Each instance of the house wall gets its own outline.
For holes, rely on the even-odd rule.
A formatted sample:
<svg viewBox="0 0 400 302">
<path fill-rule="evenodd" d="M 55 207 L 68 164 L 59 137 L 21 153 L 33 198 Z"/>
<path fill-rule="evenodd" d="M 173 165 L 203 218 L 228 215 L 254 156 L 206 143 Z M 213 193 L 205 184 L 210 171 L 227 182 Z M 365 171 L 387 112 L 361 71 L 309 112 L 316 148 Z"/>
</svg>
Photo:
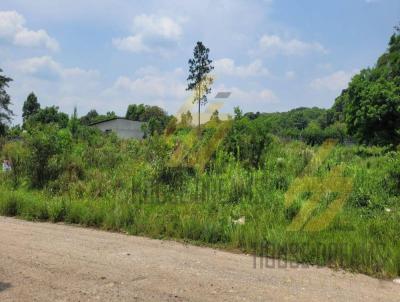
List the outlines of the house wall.
<svg viewBox="0 0 400 302">
<path fill-rule="evenodd" d="M 142 122 L 128 120 L 122 119 L 113 119 L 115 120 L 106 121 L 92 125 L 91 127 L 95 127 L 104 132 L 110 130 L 116 133 L 118 137 L 126 139 L 133 138 L 142 139 L 144 134 L 141 128 Z"/>
</svg>

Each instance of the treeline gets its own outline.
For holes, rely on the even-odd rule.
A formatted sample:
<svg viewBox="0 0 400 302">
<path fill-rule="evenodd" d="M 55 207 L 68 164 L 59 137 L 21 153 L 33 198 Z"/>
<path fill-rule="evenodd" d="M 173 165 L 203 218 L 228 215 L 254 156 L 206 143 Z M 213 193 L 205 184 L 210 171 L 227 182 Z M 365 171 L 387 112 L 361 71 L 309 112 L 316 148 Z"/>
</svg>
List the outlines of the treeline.
<svg viewBox="0 0 400 302">
<path fill-rule="evenodd" d="M 400 28 L 395 26 L 395 31 L 390 38 L 387 51 L 379 57 L 374 67 L 364 69 L 351 80 L 348 86 L 336 99 L 331 109 L 309 108 L 303 107 L 280 113 L 242 113 L 239 108 L 235 108 L 234 119 L 243 124 L 247 123 L 253 127 L 261 127 L 258 131 L 264 131 L 285 138 L 302 140 L 312 145 L 321 143 L 328 138 L 334 138 L 341 142 L 348 140 L 369 145 L 388 145 L 397 146 L 400 142 Z M 66 128 L 71 118 L 65 113 L 60 112 L 58 107 L 54 106 L 42 108 L 33 92 L 28 97 L 23 106 L 23 126 L 8 127 L 12 115 L 10 98 L 5 90 L 12 79 L 0 74 L 0 136 L 18 136 L 23 129 L 28 129 L 40 124 L 56 124 L 61 128 Z M 130 104 L 127 109 L 125 118 L 144 122 L 143 129 L 146 136 L 173 132 L 176 128 L 177 119 L 158 106 L 152 106 L 141 104 Z M 78 119 L 81 125 L 88 125 L 92 123 L 116 117 L 115 112 L 109 112 L 101 115 L 94 109 Z M 190 125 L 193 121 L 190 112 L 181 115 L 181 121 Z M 218 111 L 211 117 L 218 120 Z"/>
<path fill-rule="evenodd" d="M 251 112 L 242 114 L 239 108 L 235 108 L 235 116 L 248 119 L 249 123 L 265 124 L 262 129 L 267 129 L 278 136 L 303 140 L 310 144 L 319 144 L 328 138 L 334 138 L 341 142 L 348 140 L 368 145 L 390 145 L 394 147 L 400 144 L 400 27 L 395 27 L 395 31 L 390 38 L 387 51 L 379 57 L 375 66 L 361 70 L 358 74 L 353 77 L 348 86 L 336 99 L 331 109 L 309 108 L 299 108 L 280 113 L 255 113 Z"/>
<path fill-rule="evenodd" d="M 346 125 L 341 122 L 333 121 L 331 115 L 331 111 L 326 109 L 317 108 L 317 107 L 310 108 L 300 107 L 287 112 L 269 113 L 247 113 L 243 115 L 239 113 L 240 109 L 238 108 L 235 109 L 235 116 L 241 116 L 248 119 L 249 122 L 256 121 L 259 123 L 265 123 L 267 126 L 263 128 L 280 137 L 290 139 L 297 139 L 302 140 L 312 145 L 320 144 L 327 139 L 335 139 L 341 142 L 353 139 L 346 133 Z"/>
<path fill-rule="evenodd" d="M 277 113 L 254 113 L 250 112 L 243 114 L 240 108 L 235 108 L 235 112 L 233 120 L 238 121 L 242 124 L 249 124 L 249 127 L 243 128 L 260 127 L 257 132 L 262 131 L 264 135 L 268 133 L 276 135 L 284 138 L 299 139 L 304 141 L 312 145 L 321 143 L 328 138 L 333 138 L 343 142 L 346 137 L 346 132 L 345 125 L 340 122 L 332 122 L 329 110 L 317 108 L 306 108 L 302 107 L 287 112 Z M 18 125 L 13 127 L 9 127 L 5 126 L 3 135 L 7 134 L 8 137 L 16 137 L 20 136 L 22 131 L 32 129 L 39 125 L 55 124 L 61 129 L 66 128 L 70 122 L 77 123 L 83 126 L 88 126 L 94 123 L 111 119 L 118 116 L 112 111 L 100 115 L 95 109 L 90 110 L 87 114 L 78 118 L 77 113 L 71 116 L 59 110 L 58 106 L 51 106 L 42 108 L 36 95 L 32 92 L 28 96 L 23 105 L 22 112 L 23 121 L 22 126 Z M 177 128 L 178 121 L 176 117 L 170 115 L 160 107 L 141 104 L 132 104 L 128 106 L 125 116 L 127 119 L 144 122 L 143 129 L 146 137 L 155 134 L 173 133 Z M 189 110 L 188 112 L 181 115 L 179 129 L 190 129 L 193 123 L 193 117 Z M 210 120 L 220 121 L 217 110 L 212 116 Z"/>
<path fill-rule="evenodd" d="M 88 126 L 94 123 L 116 118 L 117 116 L 114 111 L 110 111 L 105 114 L 100 114 L 94 109 L 90 110 L 87 114 L 78 118 L 76 108 L 74 114 L 70 117 L 67 113 L 61 112 L 57 106 L 50 106 L 42 108 L 36 95 L 32 92 L 28 96 L 23 105 L 22 112 L 23 121 L 22 125 L 18 125 L 10 127 L 5 123 L 0 123 L 1 127 L 0 136 L 6 136 L 10 138 L 20 136 L 23 130 L 29 130 L 41 125 L 45 125 L 52 124 L 56 125 L 61 129 L 66 128 L 70 122 L 78 123 L 83 126 Z M 128 106 L 125 118 L 136 121 L 144 122 L 143 129 L 145 136 L 156 134 L 162 134 L 168 123 L 173 117 L 167 114 L 167 112 L 158 106 L 152 106 L 141 104 L 133 104 Z M 7 116 L 9 122 L 11 116 Z M 10 110 L 10 115 L 12 114 Z"/>
</svg>

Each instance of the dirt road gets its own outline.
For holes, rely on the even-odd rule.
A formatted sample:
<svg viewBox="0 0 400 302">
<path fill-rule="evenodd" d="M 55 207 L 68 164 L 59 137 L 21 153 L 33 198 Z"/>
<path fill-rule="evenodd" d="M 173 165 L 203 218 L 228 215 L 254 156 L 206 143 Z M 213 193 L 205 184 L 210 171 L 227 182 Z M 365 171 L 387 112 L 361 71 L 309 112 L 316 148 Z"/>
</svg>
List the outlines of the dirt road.
<svg viewBox="0 0 400 302">
<path fill-rule="evenodd" d="M 400 301 L 400 286 L 388 281 L 380 281 L 366 276 L 333 271 L 326 268 L 253 268 L 253 256 L 234 254 L 201 247 L 187 246 L 174 242 L 154 240 L 58 224 L 34 223 L 8 218 L 0 217 L 0 301 L 249 301 Z"/>
</svg>

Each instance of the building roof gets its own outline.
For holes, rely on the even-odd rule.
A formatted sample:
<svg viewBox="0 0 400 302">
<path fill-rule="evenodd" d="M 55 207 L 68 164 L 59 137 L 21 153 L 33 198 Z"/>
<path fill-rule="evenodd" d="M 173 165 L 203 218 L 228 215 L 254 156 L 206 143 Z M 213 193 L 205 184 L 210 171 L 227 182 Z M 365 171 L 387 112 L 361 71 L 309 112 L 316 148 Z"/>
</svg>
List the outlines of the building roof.
<svg viewBox="0 0 400 302">
<path fill-rule="evenodd" d="M 123 120 L 127 120 L 133 122 L 141 122 L 139 121 L 135 121 L 121 117 L 113 117 L 111 118 L 110 118 L 99 121 L 91 123 L 88 125 L 90 126 L 106 122 L 119 119 Z"/>
</svg>

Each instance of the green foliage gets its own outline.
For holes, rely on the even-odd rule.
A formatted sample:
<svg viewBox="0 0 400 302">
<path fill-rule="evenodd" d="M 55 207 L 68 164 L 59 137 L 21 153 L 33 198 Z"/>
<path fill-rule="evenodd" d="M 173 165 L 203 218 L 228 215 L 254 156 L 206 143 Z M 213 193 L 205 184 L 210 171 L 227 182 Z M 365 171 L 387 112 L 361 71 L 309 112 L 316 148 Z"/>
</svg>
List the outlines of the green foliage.
<svg viewBox="0 0 400 302">
<path fill-rule="evenodd" d="M 385 145 L 390 144 L 396 145 L 400 143 L 400 70 L 399 66 L 400 58 L 400 33 L 397 29 L 390 39 L 388 50 L 378 59 L 377 64 L 372 68 L 362 70 L 358 75 L 354 76 L 349 85 L 336 100 L 333 108 L 336 119 L 346 122 L 349 133 L 355 136 L 360 143 Z"/>
<path fill-rule="evenodd" d="M 237 106 L 235 107 L 234 108 L 234 118 L 238 120 L 242 118 L 243 117 L 243 113 L 241 109 Z"/>
<path fill-rule="evenodd" d="M 40 109 L 40 105 L 36 96 L 32 91 L 28 96 L 26 100 L 23 105 L 22 112 L 23 121 L 27 120 L 28 118 L 37 113 Z"/>
<path fill-rule="evenodd" d="M 192 126 L 193 118 L 191 112 L 189 110 L 185 113 L 182 113 L 181 116 L 180 124 L 180 128 L 190 128 Z"/>
<path fill-rule="evenodd" d="M 25 175 L 26 171 L 26 164 L 28 160 L 28 152 L 24 145 L 22 141 L 11 141 L 3 146 L 2 151 L 2 157 L 7 159 L 11 161 L 12 169 L 10 172 L 13 187 L 16 188 L 21 184 L 22 180 Z"/>
<path fill-rule="evenodd" d="M 394 195 L 400 195 L 400 153 L 394 153 L 394 151 L 388 159 L 387 169 L 387 173 L 384 177 L 382 183 L 385 189 L 389 192 Z"/>
<path fill-rule="evenodd" d="M 140 105 L 134 104 L 132 104 L 128 106 L 128 107 L 125 118 L 135 121 L 144 121 L 144 114 L 146 110 L 146 107 L 144 104 L 138 104 Z M 151 107 L 149 106 L 147 106 L 147 107 Z"/>
<path fill-rule="evenodd" d="M 132 104 L 128 106 L 126 114 L 126 118 L 131 120 L 145 122 L 143 126 L 143 130 L 146 136 L 152 135 L 155 133 L 159 134 L 163 133 L 163 132 L 167 125 L 169 121 L 172 117 L 169 117 L 165 111 L 161 108 L 157 106 L 151 106 L 142 104 L 136 105 L 137 104 Z"/>
<path fill-rule="evenodd" d="M 325 140 L 324 133 L 320 126 L 315 122 L 310 122 L 307 127 L 306 127 L 302 133 L 303 137 L 308 144 L 315 145 L 320 144 Z"/>
<path fill-rule="evenodd" d="M 42 109 L 40 109 L 34 114 L 29 117 L 26 121 L 24 125 L 24 127 L 28 129 L 36 127 L 36 125 L 41 124 L 57 124 L 59 128 L 63 128 L 67 127 L 69 119 L 68 115 L 62 112 L 59 112 L 59 108 L 56 106 L 52 106 L 50 107 L 46 107 Z"/>
<path fill-rule="evenodd" d="M 198 113 L 199 117 L 198 120 L 199 134 L 200 132 L 200 109 L 201 105 L 205 105 L 207 102 L 207 96 L 211 91 L 211 85 L 213 81 L 209 76 L 210 72 L 215 68 L 211 65 L 212 61 L 209 57 L 209 48 L 205 47 L 201 41 L 198 41 L 194 49 L 193 54 L 193 58 L 189 59 L 188 63 L 189 65 L 189 74 L 187 79 L 188 83 L 187 90 L 195 92 L 193 102 L 198 104 Z"/>
<path fill-rule="evenodd" d="M 70 120 L 69 119 L 68 127 L 71 133 L 74 138 L 77 138 L 79 129 L 79 120 L 77 114 L 77 109 L 75 106 L 74 111 L 74 112 Z"/>
<path fill-rule="evenodd" d="M 336 139 L 340 142 L 343 142 L 349 138 L 345 124 L 340 122 L 335 122 L 332 110 L 327 110 L 314 107 L 312 108 L 307 108 L 301 107 L 287 112 L 271 113 L 255 113 L 249 112 L 243 115 L 239 108 L 235 112 L 235 119 L 239 119 L 243 116 L 251 120 L 261 120 L 269 124 L 269 132 L 280 137 L 287 139 L 296 139 L 303 140 L 310 144 L 315 145 L 320 144 L 327 139 Z"/>
<path fill-rule="evenodd" d="M 12 80 L 12 79 L 8 77 L 1 74 L 0 75 L 0 136 L 4 136 L 6 133 L 6 125 L 11 119 L 12 114 L 13 114 L 10 108 L 9 107 L 11 104 L 10 96 L 7 93 L 5 89 L 8 88 L 9 84 Z M 0 73 L 4 72 L 3 71 L 0 67 Z"/>
<path fill-rule="evenodd" d="M 0 134 L 7 132 L 7 138 L 0 138 L 1 158 L 11 159 L 12 172 L 0 173 L 0 214 L 34 220 L 62 221 L 158 238 L 175 238 L 254 253 L 314 264 L 340 267 L 384 277 L 400 276 L 400 149 L 390 146 L 335 145 L 324 158 L 318 146 L 330 137 L 344 143 L 352 134 L 362 142 L 382 145 L 399 143 L 400 65 L 400 36 L 398 31 L 391 37 L 387 52 L 380 57 L 375 67 L 361 71 L 336 100 L 332 109 L 304 108 L 278 113 L 243 112 L 236 106 L 234 119 L 221 122 L 216 111 L 197 137 L 192 126 L 191 111 L 182 114 L 180 122 L 170 117 L 158 106 L 132 105 L 128 107 L 126 118 L 143 121 L 147 136 L 144 140 L 119 140 L 115 134 L 105 135 L 86 125 L 115 117 L 114 111 L 100 116 L 94 109 L 78 120 L 76 108 L 71 119 L 54 106 L 40 109 L 33 94 L 29 96 L 24 107 L 25 132 L 16 127 L 10 129 L 4 124 L 10 120 L 9 98 L 5 90 L 11 79 L 0 75 Z M 208 49 L 199 41 L 189 65 L 188 89 L 197 92 L 195 100 L 201 105 L 210 91 L 208 86 L 201 87 L 212 68 Z M 309 233 L 305 227 L 307 223 L 334 208 L 340 188 L 321 193 L 320 181 L 328 185 L 343 178 L 349 182 L 343 205 L 323 231 Z M 289 229 L 305 208 L 310 210 L 306 223 L 297 232 Z M 312 184 L 299 189 L 292 203 L 287 204 L 287 196 L 300 180 Z"/>
<path fill-rule="evenodd" d="M 92 109 L 86 115 L 81 117 L 80 120 L 81 124 L 86 125 L 88 125 L 92 123 L 96 122 L 99 116 L 99 115 L 96 110 Z"/>
<path fill-rule="evenodd" d="M 343 176 L 351 180 L 352 186 L 344 205 L 327 228 L 320 232 L 292 231 L 287 230 L 315 192 L 310 188 L 302 190 L 290 205 L 285 205 L 285 195 L 294 183 L 309 171 L 319 151 L 318 144 L 328 131 L 344 135 L 343 123 L 335 123 L 324 127 L 324 111 L 302 109 L 308 125 L 303 130 L 296 128 L 298 135 L 309 135 L 306 142 L 282 139 L 274 135 L 274 127 L 283 121 L 282 115 L 260 115 L 252 120 L 246 114 L 229 121 L 210 121 L 204 125 L 200 139 L 190 125 L 174 124 L 167 135 L 154 135 L 142 140 L 120 140 L 114 135 L 104 135 L 97 130 L 81 125 L 61 128 L 56 124 L 39 124 L 22 134 L 22 140 L 8 142 L 1 146 L 2 157 L 11 159 L 14 170 L 10 173 L 0 173 L 0 214 L 38 220 L 62 221 L 157 238 L 174 238 L 260 254 L 264 241 L 268 247 L 267 255 L 302 262 L 340 267 L 375 275 L 387 277 L 399 275 L 400 193 L 400 153 L 389 147 L 336 145 L 321 164 L 310 176 L 328 179 L 337 166 L 343 167 Z M 310 218 L 317 217 L 333 204 L 337 191 L 323 194 Z M 290 124 L 299 121 L 298 112 Z M 329 249 L 329 253 L 321 253 L 321 248 Z"/>
<path fill-rule="evenodd" d="M 1 139 L 8 140 L 19 139 L 22 134 L 23 130 L 20 125 L 15 125 L 13 126 L 7 126 L 3 129 L 5 129 L 5 136 Z M 0 150 L 1 148 L 1 142 L 0 144 Z"/>
<path fill-rule="evenodd" d="M 172 116 L 169 121 L 166 127 L 165 131 L 165 135 L 168 136 L 174 134 L 177 129 L 177 118 L 173 116 Z"/>
<path fill-rule="evenodd" d="M 114 111 L 108 112 L 104 115 L 102 115 L 98 114 L 96 110 L 92 109 L 86 115 L 81 117 L 80 119 L 80 123 L 83 125 L 90 125 L 90 124 L 99 122 L 112 119 L 117 117 L 117 116 Z"/>
<path fill-rule="evenodd" d="M 252 167 L 258 167 L 262 162 L 262 156 L 268 146 L 272 141 L 272 138 L 269 132 L 269 124 L 266 120 L 258 119 L 251 121 L 246 117 L 241 119 L 235 120 L 232 127 L 228 133 L 223 144 L 228 152 L 232 153 L 237 159 Z"/>
<path fill-rule="evenodd" d="M 382 77 L 375 79 L 377 70 L 362 70 L 360 74 L 355 76 L 343 96 L 345 104 L 345 120 L 350 134 L 354 134 L 362 143 L 373 144 L 386 144 L 391 143 L 398 144 L 400 141 L 400 133 L 397 132 L 400 127 L 400 87 L 394 83 L 386 80 Z"/>
<path fill-rule="evenodd" d="M 29 160 L 27 163 L 28 171 L 28 175 L 31 185 L 36 188 L 42 188 L 49 181 L 57 178 L 61 174 L 64 169 L 64 164 L 65 164 L 63 155 L 69 153 L 72 139 L 70 132 L 62 129 L 60 130 L 57 125 L 45 125 L 32 129 L 30 135 L 26 137 L 26 142 L 29 152 Z"/>
<path fill-rule="evenodd" d="M 219 113 L 218 110 L 215 110 L 212 114 L 210 118 L 210 121 L 213 122 L 218 122 L 220 121 L 219 117 Z"/>
</svg>

